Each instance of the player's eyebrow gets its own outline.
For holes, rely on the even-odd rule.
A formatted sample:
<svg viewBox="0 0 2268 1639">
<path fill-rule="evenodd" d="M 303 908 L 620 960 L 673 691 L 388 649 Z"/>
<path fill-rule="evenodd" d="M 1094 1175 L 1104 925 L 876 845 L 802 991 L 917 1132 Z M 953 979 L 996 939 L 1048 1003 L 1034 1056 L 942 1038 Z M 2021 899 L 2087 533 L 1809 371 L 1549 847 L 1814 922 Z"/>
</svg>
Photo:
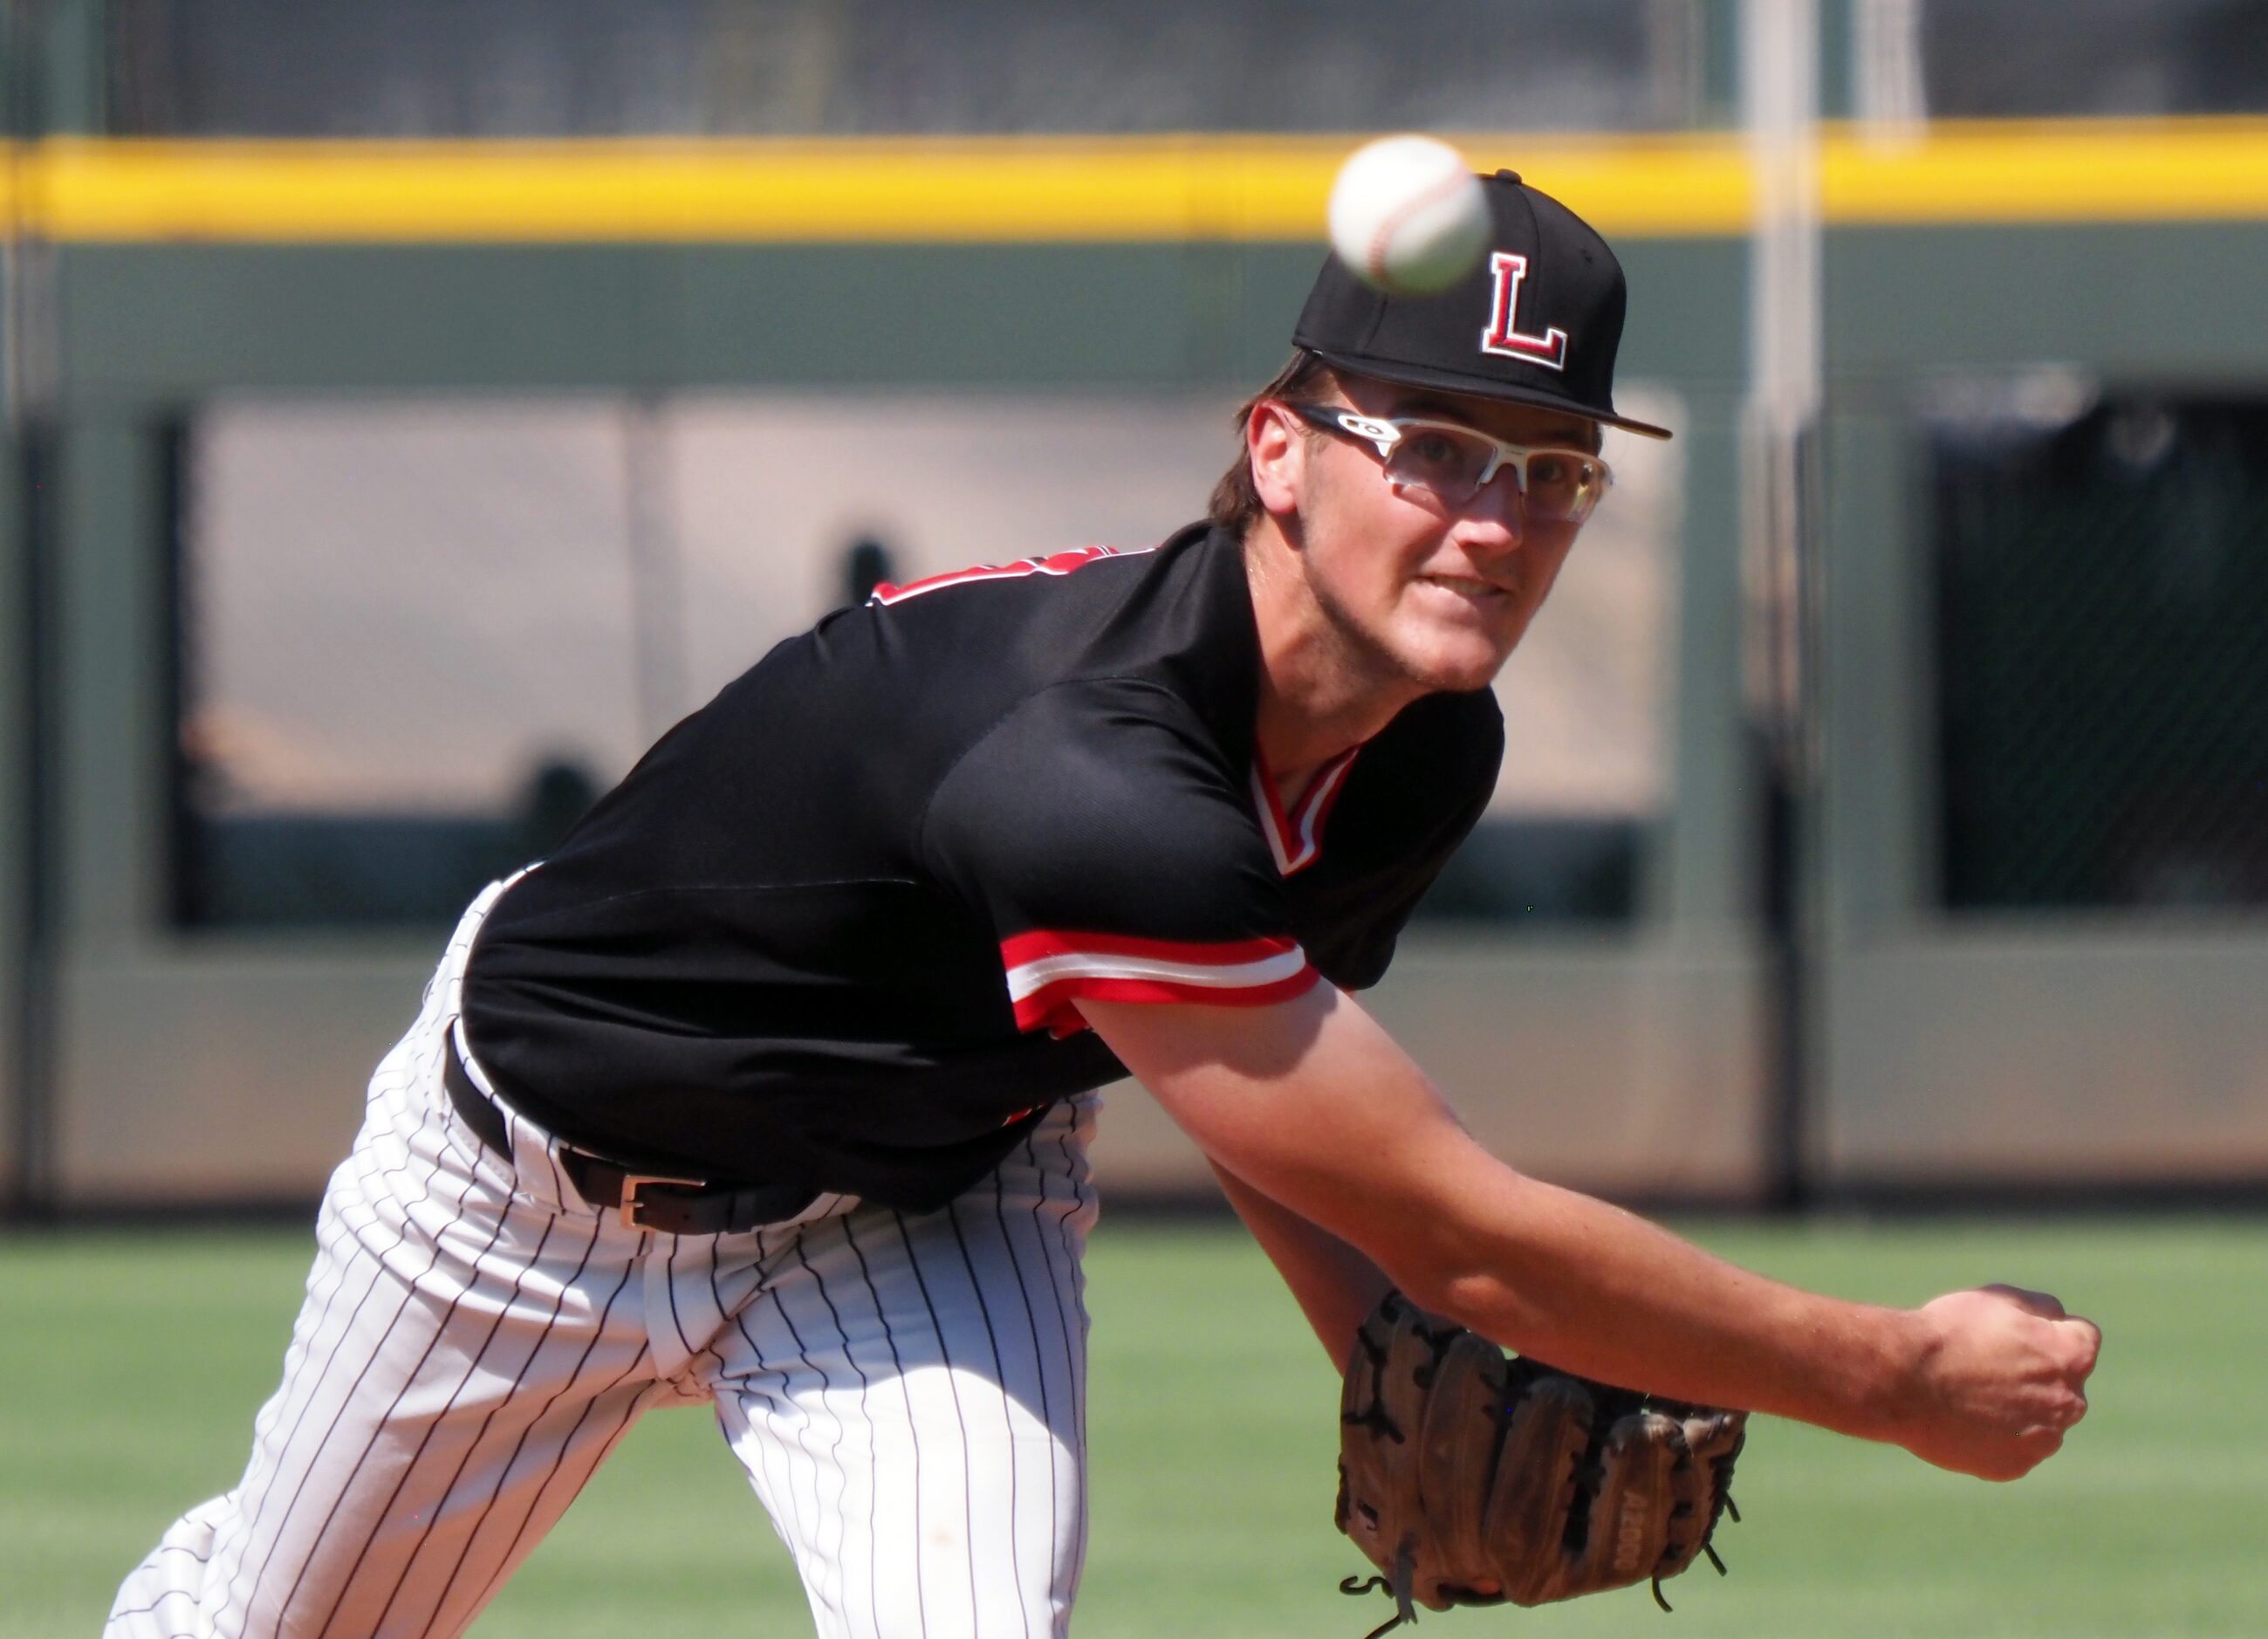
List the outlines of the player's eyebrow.
<svg viewBox="0 0 2268 1639">
<path fill-rule="evenodd" d="M 1421 393 L 1397 400 L 1391 414 L 1418 417 L 1436 417 L 1466 425 L 1474 425 L 1465 407 L 1454 401 L 1425 394 Z"/>
<path fill-rule="evenodd" d="M 1484 432 L 1490 431 L 1457 402 L 1429 395 L 1420 394 L 1398 402 L 1389 414 L 1423 417 L 1439 417 Z M 1587 449 L 1593 448 L 1589 423 L 1571 421 L 1552 424 L 1527 439 L 1506 440 Z"/>
</svg>

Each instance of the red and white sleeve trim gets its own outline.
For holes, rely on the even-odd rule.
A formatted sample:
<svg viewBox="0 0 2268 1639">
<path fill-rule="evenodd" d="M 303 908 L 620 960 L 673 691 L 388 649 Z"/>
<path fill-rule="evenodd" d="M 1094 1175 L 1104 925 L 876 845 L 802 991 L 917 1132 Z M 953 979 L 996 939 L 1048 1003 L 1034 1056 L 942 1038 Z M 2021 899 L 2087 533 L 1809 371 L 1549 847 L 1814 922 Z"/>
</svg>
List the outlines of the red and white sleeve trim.
<svg viewBox="0 0 2268 1639">
<path fill-rule="evenodd" d="M 1082 998 L 1143 1002 L 1189 1002 L 1228 1006 L 1263 1005 L 1296 997 L 1320 978 L 1295 941 L 1271 937 L 1217 943 L 1189 943 L 1098 934 L 1036 931 L 1011 937 L 1001 947 L 1008 991 L 1019 1028 L 1028 1032 L 1044 1027 L 1059 1037 L 1086 1028 L 1074 1004 Z"/>
</svg>

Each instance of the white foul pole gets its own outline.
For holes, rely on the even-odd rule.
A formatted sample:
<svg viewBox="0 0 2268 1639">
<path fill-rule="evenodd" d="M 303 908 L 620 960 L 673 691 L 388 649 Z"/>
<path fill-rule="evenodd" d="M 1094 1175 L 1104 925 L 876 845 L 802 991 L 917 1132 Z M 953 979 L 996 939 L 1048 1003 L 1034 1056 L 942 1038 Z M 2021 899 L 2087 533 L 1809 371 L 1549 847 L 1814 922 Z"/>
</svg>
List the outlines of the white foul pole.
<svg viewBox="0 0 2268 1639">
<path fill-rule="evenodd" d="M 1815 1069 L 1810 988 L 1815 974 L 1815 826 L 1818 754 L 1812 635 L 1817 581 L 1812 529 L 1823 371 L 1822 265 L 1820 226 L 1818 0 L 1742 0 L 1741 99 L 1755 199 L 1749 282 L 1749 383 L 1743 418 L 1744 577 L 1749 590 L 1748 691 L 1767 747 L 1765 904 L 1778 960 L 1770 1010 L 1776 1022 L 1765 1146 L 1769 1192 L 1775 1205 L 1798 1207 L 1807 1194 L 1807 1091 Z"/>
</svg>

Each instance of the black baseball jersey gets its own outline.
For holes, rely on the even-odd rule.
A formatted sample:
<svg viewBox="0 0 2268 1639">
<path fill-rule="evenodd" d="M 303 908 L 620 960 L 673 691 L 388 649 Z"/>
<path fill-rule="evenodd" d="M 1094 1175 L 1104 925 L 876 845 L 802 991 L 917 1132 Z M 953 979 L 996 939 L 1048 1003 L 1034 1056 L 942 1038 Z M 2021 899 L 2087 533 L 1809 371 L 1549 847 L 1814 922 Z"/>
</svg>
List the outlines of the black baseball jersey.
<svg viewBox="0 0 2268 1639">
<path fill-rule="evenodd" d="M 509 1100 L 569 1141 L 660 1174 L 806 1185 L 917 1209 L 939 1206 L 985 1174 L 1048 1104 L 1125 1073 L 1077 1011 L 1079 998 L 1264 1004 L 1325 980 L 1352 989 L 1377 981 L 1412 906 L 1486 805 L 1502 752 L 1502 719 L 1490 692 L 1425 698 L 1316 778 L 1294 813 L 1282 810 L 1254 743 L 1261 657 L 1240 543 L 1200 525 L 1138 553 L 1093 548 L 888 588 L 784 643 L 666 735 L 548 860 L 507 890 L 482 926 L 464 985 L 465 1023 L 475 1053 Z"/>
</svg>

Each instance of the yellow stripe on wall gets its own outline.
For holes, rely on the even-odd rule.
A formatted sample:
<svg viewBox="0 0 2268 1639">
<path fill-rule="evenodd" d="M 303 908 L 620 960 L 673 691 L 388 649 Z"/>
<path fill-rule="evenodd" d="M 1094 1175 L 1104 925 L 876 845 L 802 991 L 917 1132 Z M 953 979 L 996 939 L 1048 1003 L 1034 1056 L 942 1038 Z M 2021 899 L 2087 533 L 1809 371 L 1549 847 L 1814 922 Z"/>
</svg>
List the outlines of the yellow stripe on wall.
<svg viewBox="0 0 2268 1639">
<path fill-rule="evenodd" d="M 26 229 L 63 241 L 918 241 L 1065 242 L 1319 240 L 1330 179 L 1358 137 L 1270 139 L 1236 137 L 1016 138 L 401 143 L 52 139 L 13 150 L 6 169 L 5 205 Z M 1821 207 L 1830 224 L 1894 224 L 2167 220 L 2268 218 L 2268 120 L 1939 126 L 1908 144 L 1882 144 L 1845 129 L 1829 132 L 1817 155 Z M 1512 165 L 1614 236 L 1712 236 L 1747 232 L 1754 194 L 1741 139 L 1721 133 L 1670 137 L 1469 136 L 1457 140 L 1480 169 Z"/>
<path fill-rule="evenodd" d="M 1357 138 L 1255 141 L 1196 138 L 1015 139 L 423 144 L 50 141 L 26 153 L 20 165 L 25 218 L 59 240 L 1142 241 L 1319 240 L 1331 178 Z M 1462 142 L 1476 165 L 1546 164 L 1603 228 L 1635 233 L 1719 233 L 1745 213 L 1746 178 L 1737 149 L 1723 143 L 1539 144 L 1489 137 Z"/>
<path fill-rule="evenodd" d="M 1856 225 L 2004 222 L 2126 222 L 2268 218 L 2268 121 L 2232 119 L 2156 122 L 1969 122 L 1937 126 L 1924 141 L 1906 147 L 1868 141 L 1849 129 L 1837 131 L 1822 145 L 1821 190 L 1826 220 Z"/>
</svg>

